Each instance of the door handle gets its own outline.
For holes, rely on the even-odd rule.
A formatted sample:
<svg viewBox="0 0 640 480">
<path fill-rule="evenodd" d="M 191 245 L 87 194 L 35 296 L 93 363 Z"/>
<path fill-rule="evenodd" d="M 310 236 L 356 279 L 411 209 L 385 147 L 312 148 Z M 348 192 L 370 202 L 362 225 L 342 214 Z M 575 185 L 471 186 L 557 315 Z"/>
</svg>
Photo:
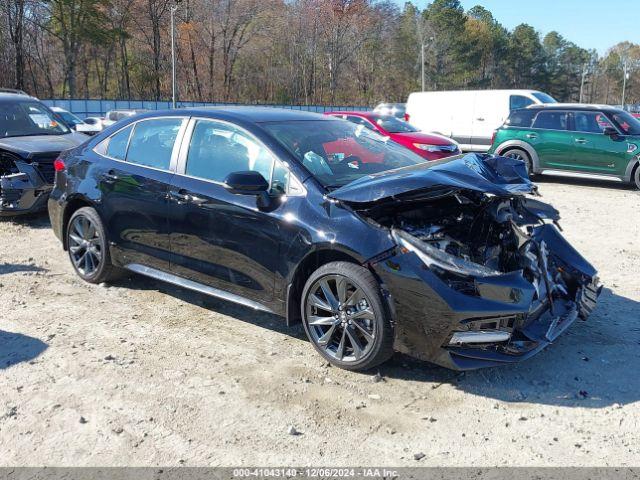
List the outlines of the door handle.
<svg viewBox="0 0 640 480">
<path fill-rule="evenodd" d="M 119 178 L 119 176 L 115 174 L 115 170 L 109 170 L 107 173 L 103 174 L 102 178 L 105 183 L 115 183 Z"/>
<path fill-rule="evenodd" d="M 179 203 L 192 203 L 198 205 L 202 205 L 208 203 L 209 200 L 206 198 L 200 197 L 190 194 L 184 189 L 181 189 L 177 191 L 169 191 L 167 197 Z"/>
<path fill-rule="evenodd" d="M 575 143 L 581 144 L 585 144 L 589 142 L 587 140 L 582 138 L 577 138 L 579 139 L 575 139 Z"/>
<path fill-rule="evenodd" d="M 538 137 L 538 135 L 533 133 L 525 134 L 526 138 L 531 139 L 537 139 Z"/>
<path fill-rule="evenodd" d="M 478 121 L 485 121 L 485 119 L 481 117 L 475 119 Z"/>
</svg>

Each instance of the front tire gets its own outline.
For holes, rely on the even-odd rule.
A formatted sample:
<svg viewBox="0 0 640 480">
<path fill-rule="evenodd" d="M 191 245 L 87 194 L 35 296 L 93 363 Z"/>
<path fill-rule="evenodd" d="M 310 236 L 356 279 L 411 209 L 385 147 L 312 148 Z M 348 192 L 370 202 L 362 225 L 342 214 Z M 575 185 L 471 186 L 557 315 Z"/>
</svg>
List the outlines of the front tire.
<svg viewBox="0 0 640 480">
<path fill-rule="evenodd" d="M 69 257 L 74 268 L 79 277 L 88 282 L 96 284 L 109 281 L 116 278 L 119 272 L 111 262 L 106 233 L 104 226 L 96 210 L 90 207 L 82 207 L 74 212 L 69 220 L 66 230 L 66 238 Z"/>
<path fill-rule="evenodd" d="M 533 169 L 533 165 L 531 157 L 525 150 L 517 148 L 512 148 L 504 151 L 501 155 L 505 157 L 523 161 L 525 164 L 527 172 L 530 178 L 536 177 Z"/>
<path fill-rule="evenodd" d="M 303 290 L 301 309 L 303 324 L 307 335 L 316 350 L 333 365 L 348 370 L 360 371 L 372 368 L 390 358 L 393 353 L 393 330 L 389 314 L 378 283 L 370 271 L 358 265 L 346 262 L 331 262 L 319 268 L 309 277 Z"/>
</svg>

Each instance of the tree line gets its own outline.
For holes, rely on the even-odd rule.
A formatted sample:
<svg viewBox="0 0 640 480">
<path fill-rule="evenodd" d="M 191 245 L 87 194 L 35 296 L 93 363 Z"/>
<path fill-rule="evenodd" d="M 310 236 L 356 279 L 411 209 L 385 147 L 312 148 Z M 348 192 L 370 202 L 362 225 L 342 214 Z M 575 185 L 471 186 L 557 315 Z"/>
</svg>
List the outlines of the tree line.
<svg viewBox="0 0 640 480">
<path fill-rule="evenodd" d="M 41 97 L 145 99 L 168 99 L 171 95 L 170 14 L 175 6 L 178 93 L 181 100 L 300 104 L 373 104 L 383 101 L 404 101 L 409 93 L 421 89 L 423 78 L 426 90 L 504 88 L 529 88 L 542 90 L 561 100 L 613 104 L 620 104 L 626 64 L 626 103 L 640 103 L 640 46 L 627 41 L 611 47 L 604 56 L 576 45 L 555 31 L 543 36 L 526 22 L 510 30 L 501 25 L 487 9 L 478 5 L 466 12 L 458 0 L 435 0 L 422 10 L 409 2 L 402 6 L 388 0 L 181 0 L 50 0 L 1 0 L 0 7 L 0 86 L 19 88 Z"/>
</svg>

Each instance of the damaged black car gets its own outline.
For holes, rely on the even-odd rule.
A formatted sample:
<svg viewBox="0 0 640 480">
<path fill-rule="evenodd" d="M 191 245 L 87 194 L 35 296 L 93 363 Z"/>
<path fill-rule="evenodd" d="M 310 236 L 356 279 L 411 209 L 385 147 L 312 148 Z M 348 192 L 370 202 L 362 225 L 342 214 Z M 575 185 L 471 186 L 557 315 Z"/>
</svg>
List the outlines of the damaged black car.
<svg viewBox="0 0 640 480">
<path fill-rule="evenodd" d="M 429 162 L 376 133 L 346 121 L 309 113 L 260 108 L 223 108 L 157 112 L 130 119 L 64 155 L 48 205 L 52 226 L 78 275 L 89 283 L 105 282 L 128 270 L 255 309 L 283 316 L 289 324 L 301 321 L 312 345 L 329 362 L 344 369 L 365 370 L 384 362 L 397 350 L 452 369 L 463 370 L 523 361 L 545 348 L 577 319 L 586 320 L 595 306 L 601 289 L 596 271 L 561 235 L 559 212 L 541 201 L 520 160 L 474 154 Z"/>
<path fill-rule="evenodd" d="M 48 195 L 53 186 L 55 171 L 54 162 L 61 151 L 75 147 L 84 141 L 89 137 L 74 132 L 57 118 L 47 107 L 36 99 L 25 94 L 15 93 L 0 93 L 0 216 L 10 216 L 40 211 L 46 209 Z"/>
</svg>

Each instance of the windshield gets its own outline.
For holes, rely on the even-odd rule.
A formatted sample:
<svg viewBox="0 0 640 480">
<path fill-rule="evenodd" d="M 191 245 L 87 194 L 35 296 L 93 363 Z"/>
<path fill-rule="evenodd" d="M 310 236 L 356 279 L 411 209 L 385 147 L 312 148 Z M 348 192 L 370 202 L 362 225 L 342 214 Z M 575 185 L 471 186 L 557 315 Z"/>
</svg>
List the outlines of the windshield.
<svg viewBox="0 0 640 480">
<path fill-rule="evenodd" d="M 273 135 L 279 143 L 292 152 L 318 181 L 327 188 L 337 188 L 367 175 L 397 168 L 423 163 L 424 159 L 396 143 L 360 125 L 342 121 L 295 121 L 266 123 L 262 126 Z"/>
<path fill-rule="evenodd" d="M 640 135 L 640 120 L 639 120 L 629 113 L 623 111 L 619 113 L 615 113 L 611 115 L 614 121 L 619 128 L 627 135 Z"/>
<path fill-rule="evenodd" d="M 390 133 L 411 133 L 418 132 L 418 129 L 417 129 L 408 123 L 398 119 L 398 118 L 391 116 L 381 116 L 376 118 L 375 119 L 375 123 L 380 127 Z"/>
<path fill-rule="evenodd" d="M 7 102 L 0 105 L 0 138 L 20 136 L 51 135 L 57 135 L 69 133 L 70 131 L 67 126 L 57 120 L 52 112 L 47 109 L 44 105 L 31 101 L 17 102 L 11 103 Z"/>
<path fill-rule="evenodd" d="M 549 104 L 556 103 L 558 102 L 554 98 L 547 94 L 542 92 L 533 92 L 532 95 L 536 98 L 542 103 L 545 104 Z"/>
<path fill-rule="evenodd" d="M 56 112 L 62 119 L 65 122 L 69 125 L 78 125 L 83 123 L 83 121 L 76 116 L 71 113 L 67 111 L 59 111 L 61 112 Z"/>
</svg>

